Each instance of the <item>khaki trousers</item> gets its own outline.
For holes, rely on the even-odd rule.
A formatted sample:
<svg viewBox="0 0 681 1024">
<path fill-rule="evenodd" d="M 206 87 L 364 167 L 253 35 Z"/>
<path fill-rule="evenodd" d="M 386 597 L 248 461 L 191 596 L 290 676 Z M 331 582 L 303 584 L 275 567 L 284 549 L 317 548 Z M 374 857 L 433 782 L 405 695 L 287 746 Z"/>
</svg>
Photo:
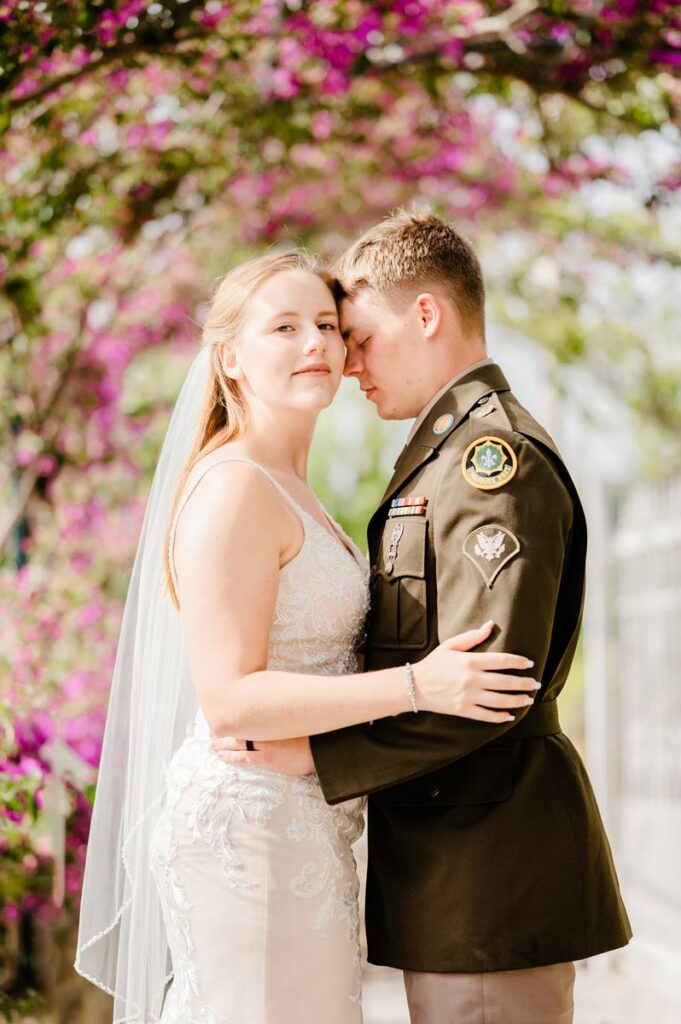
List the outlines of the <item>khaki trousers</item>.
<svg viewBox="0 0 681 1024">
<path fill-rule="evenodd" d="M 514 971 L 472 974 L 453 974 L 404 971 L 404 978 L 411 1024 L 573 1024 L 573 995 L 575 968 L 573 963 L 561 963 L 544 967 Z"/>
</svg>

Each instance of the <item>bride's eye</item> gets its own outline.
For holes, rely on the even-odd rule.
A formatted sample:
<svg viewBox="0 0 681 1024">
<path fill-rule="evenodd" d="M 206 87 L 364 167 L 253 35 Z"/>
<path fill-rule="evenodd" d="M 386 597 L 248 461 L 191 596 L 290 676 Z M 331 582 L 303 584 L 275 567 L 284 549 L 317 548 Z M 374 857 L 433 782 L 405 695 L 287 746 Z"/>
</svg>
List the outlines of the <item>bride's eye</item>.
<svg viewBox="0 0 681 1024">
<path fill-rule="evenodd" d="M 294 330 L 293 324 L 288 323 L 283 324 L 279 325 L 275 328 L 275 332 L 287 333 L 290 330 Z"/>
<path fill-rule="evenodd" d="M 318 325 L 320 330 L 324 329 L 333 331 L 337 331 L 338 329 L 337 325 L 329 322 L 325 322 Z"/>
</svg>

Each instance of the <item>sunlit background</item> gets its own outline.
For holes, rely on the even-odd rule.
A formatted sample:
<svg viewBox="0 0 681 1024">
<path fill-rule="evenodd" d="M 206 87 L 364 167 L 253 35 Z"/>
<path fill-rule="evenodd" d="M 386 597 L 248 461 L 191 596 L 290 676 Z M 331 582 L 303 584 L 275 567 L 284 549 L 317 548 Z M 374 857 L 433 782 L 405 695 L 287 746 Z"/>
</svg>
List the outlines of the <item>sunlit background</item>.
<svg viewBox="0 0 681 1024">
<path fill-rule="evenodd" d="M 681 12 L 676 2 L 624 0 L 561 2 L 399 2 L 170 0 L 164 3 L 0 0 L 0 240 L 0 786 L 6 810 L 0 828 L 0 1013 L 19 1022 L 98 1024 L 111 1019 L 107 1000 L 71 971 L 83 864 L 117 631 L 146 495 L 173 400 L 198 343 L 202 316 L 214 282 L 242 258 L 300 242 L 328 258 L 392 208 L 410 202 L 450 218 L 475 244 L 487 275 L 489 344 L 519 398 L 555 436 L 584 498 L 590 523 L 589 596 L 582 647 L 560 707 L 566 730 L 583 751 L 606 821 L 636 936 L 631 948 L 580 969 L 577 1024 L 662 1024 L 681 1015 L 681 659 L 678 636 L 681 601 L 681 200 Z M 353 381 L 345 381 L 334 405 L 321 419 L 310 472 L 320 497 L 360 544 L 410 425 L 380 423 Z M 365 1024 L 403 1024 L 407 1019 L 398 976 L 368 971 Z"/>
</svg>

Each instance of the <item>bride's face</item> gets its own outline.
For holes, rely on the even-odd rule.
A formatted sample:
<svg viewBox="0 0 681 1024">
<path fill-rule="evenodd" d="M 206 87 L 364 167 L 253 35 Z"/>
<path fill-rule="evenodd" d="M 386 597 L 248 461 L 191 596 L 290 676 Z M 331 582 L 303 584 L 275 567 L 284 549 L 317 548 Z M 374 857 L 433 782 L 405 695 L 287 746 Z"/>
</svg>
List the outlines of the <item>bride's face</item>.
<svg viewBox="0 0 681 1024">
<path fill-rule="evenodd" d="M 321 410 L 330 404 L 339 385 L 344 365 L 345 351 L 334 300 L 328 288 L 317 275 L 303 271 L 292 270 L 279 272 L 260 285 L 251 298 L 242 334 L 232 353 L 234 364 L 230 375 L 235 376 L 248 402 L 307 411 Z"/>
</svg>

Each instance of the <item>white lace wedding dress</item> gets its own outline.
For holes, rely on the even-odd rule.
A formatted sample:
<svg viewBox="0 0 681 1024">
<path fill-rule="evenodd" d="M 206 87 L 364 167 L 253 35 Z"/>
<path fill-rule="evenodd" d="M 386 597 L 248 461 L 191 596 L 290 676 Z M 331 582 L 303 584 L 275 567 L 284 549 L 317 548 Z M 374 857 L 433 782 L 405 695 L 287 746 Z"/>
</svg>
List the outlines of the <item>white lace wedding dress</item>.
<svg viewBox="0 0 681 1024">
<path fill-rule="evenodd" d="M 316 775 L 293 777 L 258 768 L 223 763 L 210 748 L 208 724 L 199 710 L 193 730 L 169 763 L 163 809 L 151 842 L 152 869 L 161 898 L 174 975 L 163 1006 L 162 1024 L 361 1024 L 358 880 L 351 845 L 363 831 L 364 800 L 355 800 L 331 807 L 325 801 Z M 368 604 L 368 566 L 347 536 L 326 529 L 295 502 L 274 478 L 266 474 L 299 516 L 305 532 L 300 552 L 280 570 L 279 587 L 269 643 L 268 668 L 324 675 L 356 671 L 356 651 Z M 202 472 L 183 496 L 173 525 L 202 476 Z M 226 457 L 217 461 L 250 461 Z"/>
</svg>

